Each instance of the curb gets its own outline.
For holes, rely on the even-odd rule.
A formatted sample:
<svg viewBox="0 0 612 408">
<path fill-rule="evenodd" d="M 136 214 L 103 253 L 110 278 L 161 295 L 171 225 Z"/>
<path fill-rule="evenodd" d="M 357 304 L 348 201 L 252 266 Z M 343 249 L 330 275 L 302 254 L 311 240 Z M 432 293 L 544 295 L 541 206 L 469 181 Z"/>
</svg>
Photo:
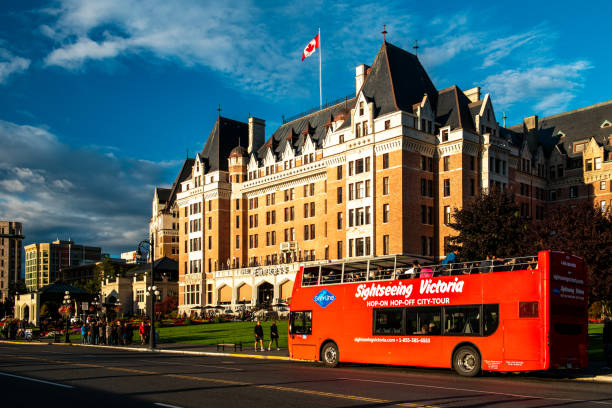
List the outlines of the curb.
<svg viewBox="0 0 612 408">
<path fill-rule="evenodd" d="M 612 375 L 597 375 L 593 377 L 586 377 L 574 378 L 573 380 L 577 381 L 588 382 L 597 382 L 608 383 L 612 383 Z"/>
</svg>

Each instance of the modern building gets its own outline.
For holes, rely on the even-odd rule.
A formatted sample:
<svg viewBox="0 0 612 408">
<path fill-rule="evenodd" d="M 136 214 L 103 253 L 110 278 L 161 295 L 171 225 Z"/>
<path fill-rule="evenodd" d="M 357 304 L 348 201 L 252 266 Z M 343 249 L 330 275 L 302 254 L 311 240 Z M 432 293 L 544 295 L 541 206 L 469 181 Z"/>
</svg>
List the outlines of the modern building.
<svg viewBox="0 0 612 408">
<path fill-rule="evenodd" d="M 37 290 L 42 287 L 54 282 L 60 278 L 60 270 L 73 266 L 97 262 L 101 260 L 101 248 L 75 244 L 72 240 L 57 240 L 50 243 L 35 243 L 25 246 L 25 277 L 27 290 L 32 292 Z"/>
<path fill-rule="evenodd" d="M 7 300 L 9 296 L 9 288 L 20 280 L 22 265 L 22 243 L 24 238 L 22 230 L 22 225 L 20 222 L 8 221 L 0 221 L 0 302 Z"/>
<path fill-rule="evenodd" d="M 603 209 L 610 202 L 611 148 L 612 101 L 540 120 L 535 115 L 508 129 L 499 126 L 490 94 L 482 94 L 479 86 L 464 91 L 455 84 L 438 90 L 415 55 L 384 41 L 371 66 L 358 65 L 355 72 L 355 96 L 285 122 L 265 141 L 265 121 L 251 117 L 246 123 L 219 116 L 201 152 L 185 161 L 162 209 L 178 220 L 179 284 L 179 312 L 189 312 L 203 305 L 223 303 L 229 305 L 275 303 L 287 298 L 298 264 L 377 255 L 408 254 L 438 260 L 445 255 L 448 238 L 456 233 L 449 225 L 453 208 L 460 208 L 482 191 L 494 188 L 513 190 L 524 214 L 541 220 L 547 207 L 563 200 L 586 198 L 599 202 Z"/>
</svg>

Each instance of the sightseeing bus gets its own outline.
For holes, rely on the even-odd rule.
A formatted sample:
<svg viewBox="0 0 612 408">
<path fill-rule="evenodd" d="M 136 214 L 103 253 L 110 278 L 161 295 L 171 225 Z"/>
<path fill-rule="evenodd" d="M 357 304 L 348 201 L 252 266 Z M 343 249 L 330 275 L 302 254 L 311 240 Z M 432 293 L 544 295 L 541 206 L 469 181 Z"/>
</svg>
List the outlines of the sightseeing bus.
<svg viewBox="0 0 612 408">
<path fill-rule="evenodd" d="M 289 346 L 290 357 L 299 360 L 321 361 L 331 368 L 342 362 L 452 368 L 464 376 L 474 376 L 482 371 L 526 371 L 559 368 L 583 368 L 587 366 L 587 310 L 585 265 L 583 259 L 562 252 L 540 251 L 538 256 L 421 267 L 409 256 L 388 256 L 304 266 L 297 273 L 290 305 Z"/>
</svg>

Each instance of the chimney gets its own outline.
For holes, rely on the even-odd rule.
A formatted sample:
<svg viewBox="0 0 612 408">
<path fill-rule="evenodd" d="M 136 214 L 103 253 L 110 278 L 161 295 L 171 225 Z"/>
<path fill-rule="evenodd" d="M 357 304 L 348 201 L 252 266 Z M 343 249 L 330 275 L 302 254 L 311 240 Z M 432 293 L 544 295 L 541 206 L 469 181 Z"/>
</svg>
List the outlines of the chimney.
<svg viewBox="0 0 612 408">
<path fill-rule="evenodd" d="M 363 64 L 356 66 L 356 94 L 358 93 L 366 79 L 368 72 L 368 66 L 364 64 Z"/>
<path fill-rule="evenodd" d="M 538 115 L 534 115 L 523 119 L 525 130 L 528 132 L 535 130 L 537 130 L 538 126 Z"/>
<path fill-rule="evenodd" d="M 253 152 L 259 149 L 260 145 L 261 147 L 265 141 L 265 120 L 260 119 L 253 117 L 249 117 L 248 122 L 248 132 L 249 142 L 247 150 L 249 155 Z"/>
<path fill-rule="evenodd" d="M 464 90 L 464 94 L 472 103 L 475 102 L 480 101 L 481 97 L 481 88 L 478 86 L 465 91 Z"/>
</svg>

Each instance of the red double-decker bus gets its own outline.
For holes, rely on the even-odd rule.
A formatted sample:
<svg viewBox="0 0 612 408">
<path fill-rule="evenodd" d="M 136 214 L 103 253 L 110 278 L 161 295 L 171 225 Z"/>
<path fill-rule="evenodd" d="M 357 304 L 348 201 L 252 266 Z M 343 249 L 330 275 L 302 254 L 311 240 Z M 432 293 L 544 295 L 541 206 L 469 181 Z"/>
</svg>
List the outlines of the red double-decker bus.
<svg viewBox="0 0 612 408">
<path fill-rule="evenodd" d="M 344 362 L 452 368 L 464 376 L 475 376 L 481 371 L 527 371 L 554 368 L 579 368 L 587 366 L 587 311 L 585 267 L 583 259 L 562 252 L 542 251 L 535 257 L 470 262 L 419 268 L 409 256 L 380 257 L 302 267 L 296 276 L 290 308 L 289 349 L 291 358 L 322 362 L 331 367 Z"/>
</svg>

